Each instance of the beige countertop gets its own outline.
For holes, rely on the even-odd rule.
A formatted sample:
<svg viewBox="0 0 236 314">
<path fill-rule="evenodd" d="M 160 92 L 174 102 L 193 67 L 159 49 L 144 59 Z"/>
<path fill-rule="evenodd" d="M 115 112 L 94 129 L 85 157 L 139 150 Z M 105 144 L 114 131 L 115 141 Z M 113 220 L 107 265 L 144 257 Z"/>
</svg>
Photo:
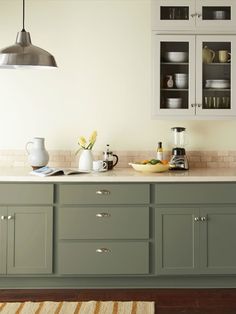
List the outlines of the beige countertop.
<svg viewBox="0 0 236 314">
<path fill-rule="evenodd" d="M 188 182 L 236 182 L 236 168 L 221 168 L 215 169 L 211 168 L 197 169 L 192 169 L 188 171 L 170 171 L 162 173 L 144 173 L 138 172 L 130 168 L 126 168 L 97 173 L 93 172 L 67 176 L 63 175 L 57 176 L 39 177 L 28 173 L 32 170 L 29 168 L 17 167 L 15 168 L 0 168 L 0 182 L 69 182 L 119 182 Z"/>
</svg>

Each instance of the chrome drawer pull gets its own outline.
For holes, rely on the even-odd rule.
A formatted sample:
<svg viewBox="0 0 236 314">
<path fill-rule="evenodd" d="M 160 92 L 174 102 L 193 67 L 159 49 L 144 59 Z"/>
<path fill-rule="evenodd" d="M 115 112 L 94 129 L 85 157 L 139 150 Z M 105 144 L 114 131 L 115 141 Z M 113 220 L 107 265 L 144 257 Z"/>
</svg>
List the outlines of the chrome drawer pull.
<svg viewBox="0 0 236 314">
<path fill-rule="evenodd" d="M 96 216 L 98 218 L 107 218 L 111 216 L 111 214 L 107 213 L 97 213 Z"/>
<path fill-rule="evenodd" d="M 96 253 L 111 253 L 111 250 L 107 248 L 98 248 L 100 249 L 96 249 Z"/>
<path fill-rule="evenodd" d="M 110 193 L 110 191 L 108 190 L 103 189 L 105 190 L 97 190 L 96 193 L 98 195 L 109 195 Z"/>
<path fill-rule="evenodd" d="M 1 216 L 1 220 L 4 220 L 8 217 L 5 216 Z"/>
</svg>

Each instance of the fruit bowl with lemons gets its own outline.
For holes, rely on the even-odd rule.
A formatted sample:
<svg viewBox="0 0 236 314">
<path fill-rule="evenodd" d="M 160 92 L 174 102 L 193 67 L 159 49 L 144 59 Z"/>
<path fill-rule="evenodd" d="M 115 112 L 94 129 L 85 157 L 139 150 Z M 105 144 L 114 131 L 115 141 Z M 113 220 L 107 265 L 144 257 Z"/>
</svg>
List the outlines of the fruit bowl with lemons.
<svg viewBox="0 0 236 314">
<path fill-rule="evenodd" d="M 144 160 L 139 162 L 129 163 L 129 165 L 133 167 L 136 171 L 147 172 L 151 172 L 155 173 L 168 171 L 169 169 L 169 164 L 167 160 L 161 160 L 163 161 L 156 159 L 151 159 L 149 160 Z"/>
</svg>

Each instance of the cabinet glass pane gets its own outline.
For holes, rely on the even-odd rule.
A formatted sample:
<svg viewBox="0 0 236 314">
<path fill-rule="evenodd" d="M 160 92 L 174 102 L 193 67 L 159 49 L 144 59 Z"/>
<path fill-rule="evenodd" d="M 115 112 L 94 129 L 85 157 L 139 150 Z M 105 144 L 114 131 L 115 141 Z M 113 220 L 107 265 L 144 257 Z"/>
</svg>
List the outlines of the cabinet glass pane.
<svg viewBox="0 0 236 314">
<path fill-rule="evenodd" d="M 160 104 L 161 109 L 188 109 L 189 107 L 189 67 L 189 42 L 161 42 L 161 69 Z"/>
<path fill-rule="evenodd" d="M 231 20 L 231 7 L 229 6 L 203 6 L 202 9 L 202 19 L 205 20 Z"/>
<path fill-rule="evenodd" d="M 189 20 L 189 7 L 187 6 L 161 6 L 160 9 L 160 14 L 161 20 Z"/>
<path fill-rule="evenodd" d="M 203 42 L 203 76 L 202 80 L 203 84 L 203 99 L 202 101 L 203 105 L 203 109 L 210 109 L 214 110 L 221 109 L 231 109 L 231 84 L 230 80 L 231 76 L 231 42 Z"/>
</svg>

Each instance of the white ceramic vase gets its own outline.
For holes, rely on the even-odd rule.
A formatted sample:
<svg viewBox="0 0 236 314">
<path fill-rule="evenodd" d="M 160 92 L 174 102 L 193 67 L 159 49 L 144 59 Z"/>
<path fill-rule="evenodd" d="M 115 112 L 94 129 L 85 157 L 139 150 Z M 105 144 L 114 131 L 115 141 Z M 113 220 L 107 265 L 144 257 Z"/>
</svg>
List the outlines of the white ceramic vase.
<svg viewBox="0 0 236 314">
<path fill-rule="evenodd" d="M 43 138 L 36 137 L 31 140 L 32 141 L 27 142 L 26 146 L 26 150 L 28 154 L 28 160 L 33 169 L 42 168 L 40 167 L 46 166 L 49 160 L 49 155 L 45 148 L 45 139 Z"/>
<path fill-rule="evenodd" d="M 79 162 L 79 170 L 87 171 L 91 171 L 92 170 L 93 162 L 93 158 L 92 151 L 89 149 L 83 149 L 80 155 Z"/>
</svg>

